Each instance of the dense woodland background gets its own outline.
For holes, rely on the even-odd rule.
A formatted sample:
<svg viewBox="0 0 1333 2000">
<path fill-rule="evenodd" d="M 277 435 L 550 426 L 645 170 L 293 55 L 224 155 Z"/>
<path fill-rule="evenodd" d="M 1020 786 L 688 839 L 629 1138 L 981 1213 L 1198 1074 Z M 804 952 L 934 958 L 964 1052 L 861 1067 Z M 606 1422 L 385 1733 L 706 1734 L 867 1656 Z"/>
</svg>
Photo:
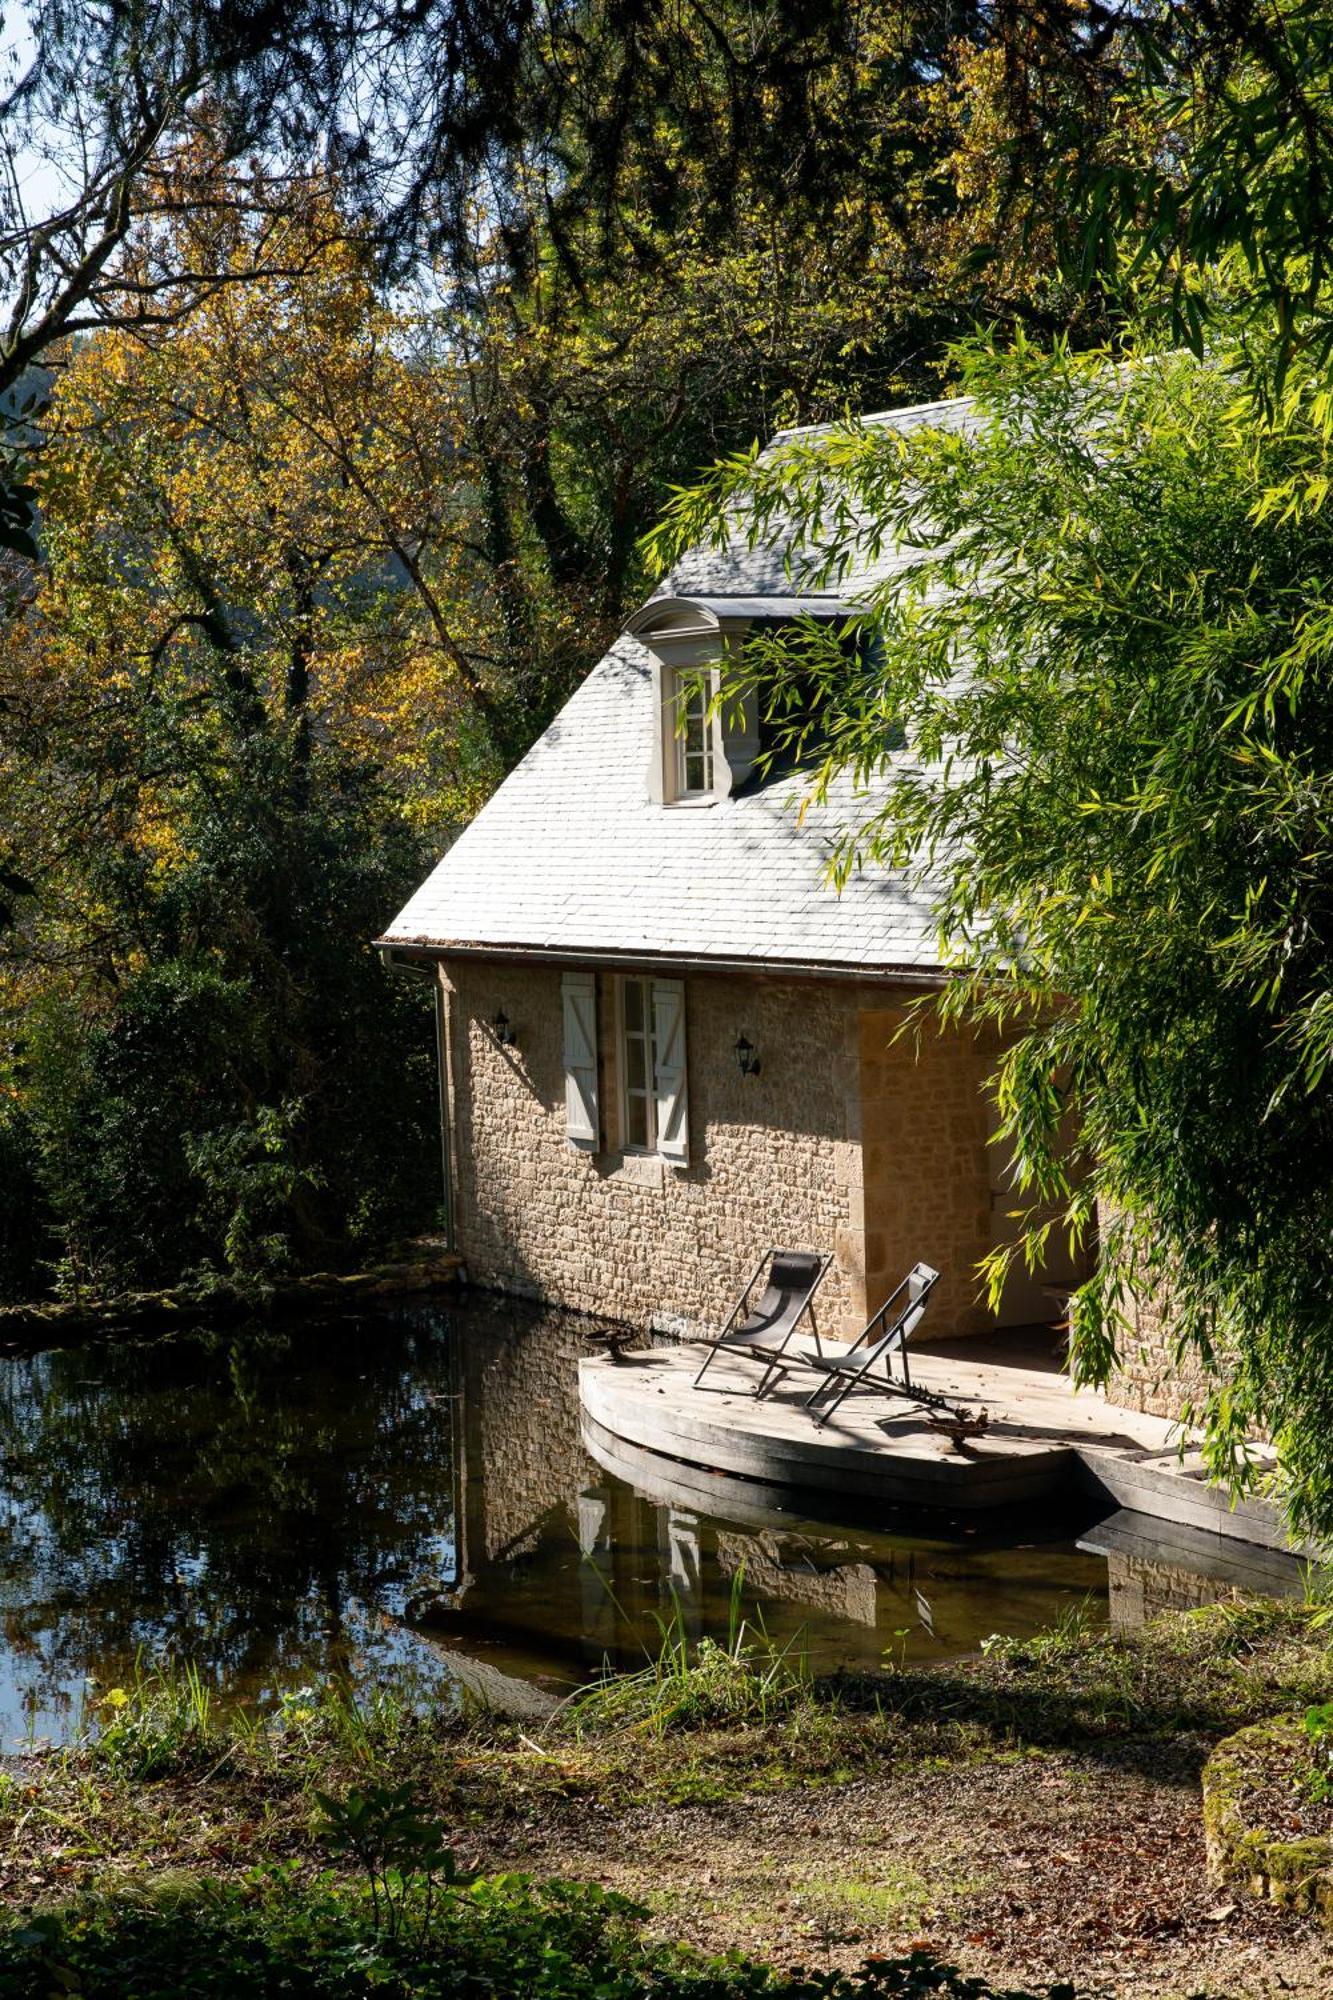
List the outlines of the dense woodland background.
<svg viewBox="0 0 1333 2000">
<path fill-rule="evenodd" d="M 0 344 L 8 423 L 0 727 L 0 1298 L 237 1278 L 364 1260 L 436 1219 L 438 1176 L 430 1022 L 420 993 L 385 973 L 369 946 L 403 897 L 544 726 L 655 578 L 641 541 L 680 489 L 775 429 L 947 394 L 958 383 L 964 338 L 1023 355 L 1218 348 L 1257 415 L 1297 406 L 1325 429 L 1329 30 L 1320 7 L 923 4 L 859 0 L 780 4 L 358 7 L 72 6 L 33 4 L 0 116 L 0 268 L 9 323 Z"/>
<path fill-rule="evenodd" d="M 979 16 L 893 6 L 757 11 L 728 3 L 623 24 L 590 8 L 524 49 L 530 72 L 469 162 L 414 189 L 396 154 L 392 182 L 410 217 L 326 151 L 238 150 L 237 107 L 219 85 L 188 92 L 137 168 L 128 224 L 99 274 L 97 305 L 29 354 L 14 399 L 39 526 L 35 550 L 12 554 L 0 671 L 0 857 L 11 906 L 0 946 L 0 1293 L 119 1287 L 359 1260 L 434 1219 L 437 1194 L 429 1023 L 418 993 L 387 977 L 368 948 L 396 905 L 550 718 L 652 582 L 637 545 L 673 487 L 773 428 L 943 393 L 948 339 L 979 322 L 1105 334 L 1106 309 L 1062 277 L 1046 228 L 1001 200 L 1012 117 L 1004 52 Z M 422 76 L 447 59 L 440 23 L 410 55 Z M 541 84 L 566 64 L 569 87 L 553 120 Z"/>
</svg>

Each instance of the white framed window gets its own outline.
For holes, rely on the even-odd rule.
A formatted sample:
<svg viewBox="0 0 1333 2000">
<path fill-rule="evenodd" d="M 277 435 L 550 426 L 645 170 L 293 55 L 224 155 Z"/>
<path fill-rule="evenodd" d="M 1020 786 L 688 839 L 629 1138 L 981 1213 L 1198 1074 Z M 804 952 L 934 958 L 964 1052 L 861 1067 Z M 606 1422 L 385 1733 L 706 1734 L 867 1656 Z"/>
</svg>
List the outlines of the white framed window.
<svg viewBox="0 0 1333 2000">
<path fill-rule="evenodd" d="M 711 797 L 714 792 L 713 722 L 710 712 L 713 692 L 711 672 L 701 669 L 676 669 L 672 677 L 675 733 L 675 795 L 678 799 Z"/>
<path fill-rule="evenodd" d="M 656 1151 L 655 1073 L 651 979 L 624 976 L 620 983 L 620 1062 L 622 1113 L 621 1127 L 624 1150 L 649 1154 Z"/>
<path fill-rule="evenodd" d="M 623 975 L 619 981 L 617 1067 L 620 1084 L 620 1131 L 624 1152 L 654 1155 L 678 1165 L 688 1164 L 688 1112 L 686 1080 L 684 985 L 678 980 Z"/>
</svg>

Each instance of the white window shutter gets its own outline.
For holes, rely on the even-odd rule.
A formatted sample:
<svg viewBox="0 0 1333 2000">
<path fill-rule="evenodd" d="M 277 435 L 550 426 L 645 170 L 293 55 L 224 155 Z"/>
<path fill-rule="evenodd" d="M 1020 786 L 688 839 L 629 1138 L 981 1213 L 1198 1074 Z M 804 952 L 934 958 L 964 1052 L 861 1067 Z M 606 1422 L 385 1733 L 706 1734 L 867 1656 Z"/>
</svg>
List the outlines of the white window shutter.
<svg viewBox="0 0 1333 2000">
<path fill-rule="evenodd" d="M 566 1133 L 570 1142 L 582 1148 L 596 1149 L 599 1138 L 596 975 L 588 972 L 565 972 L 562 980 L 564 1060 L 566 1093 Z"/>
<path fill-rule="evenodd" d="M 652 984 L 655 1066 L 657 1149 L 661 1156 L 675 1165 L 688 1164 L 689 1142 L 684 984 L 678 980 L 655 979 Z"/>
</svg>

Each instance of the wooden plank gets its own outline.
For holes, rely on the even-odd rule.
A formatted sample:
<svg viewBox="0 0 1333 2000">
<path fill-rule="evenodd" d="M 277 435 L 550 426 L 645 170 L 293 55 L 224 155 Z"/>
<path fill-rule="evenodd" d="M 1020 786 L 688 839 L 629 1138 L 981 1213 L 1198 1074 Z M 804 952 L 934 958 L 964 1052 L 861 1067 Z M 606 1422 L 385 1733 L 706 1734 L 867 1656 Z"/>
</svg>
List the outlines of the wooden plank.
<svg viewBox="0 0 1333 2000">
<path fill-rule="evenodd" d="M 1080 1455 L 1086 1479 L 1122 1507 L 1163 1520 L 1223 1534 L 1234 1541 L 1283 1550 L 1288 1546 L 1279 1511 L 1269 1503 L 1248 1501 L 1231 1508 L 1224 1490 L 1172 1473 L 1160 1464 L 1129 1462 L 1111 1452 L 1088 1452 Z"/>
<path fill-rule="evenodd" d="M 659 1455 L 703 1464 L 775 1484 L 846 1492 L 850 1496 L 889 1499 L 901 1504 L 978 1507 L 1009 1503 L 1050 1493 L 1068 1479 L 1070 1448 L 1024 1439 L 1022 1449 L 961 1455 L 942 1438 L 910 1428 L 901 1435 L 856 1437 L 818 1432 L 807 1418 L 798 1422 L 753 1399 L 701 1411 L 682 1403 L 690 1385 L 682 1377 L 677 1395 L 650 1375 L 596 1358 L 580 1363 L 580 1382 L 584 1411 L 607 1432 Z"/>
<path fill-rule="evenodd" d="M 802 1407 L 769 1394 L 762 1401 L 720 1383 L 717 1390 L 693 1389 L 691 1381 L 658 1368 L 642 1369 L 626 1362 L 606 1363 L 599 1357 L 581 1362 L 581 1372 L 606 1407 L 626 1399 L 638 1406 L 643 1398 L 662 1397 L 663 1420 L 699 1436 L 698 1425 L 710 1431 L 723 1422 L 728 1430 L 785 1438 L 803 1449 L 840 1449 L 848 1439 L 866 1449 L 881 1450 L 886 1439 L 916 1438 L 920 1452 L 945 1459 L 955 1448 L 912 1407 L 900 1399 L 859 1394 L 849 1399 L 831 1423 L 819 1427 Z M 1016 1452 L 1037 1452 L 1067 1445 L 1063 1435 L 1057 1441 L 1026 1432 L 997 1441 L 985 1435 L 969 1442 L 969 1449 L 982 1458 L 1011 1456 Z"/>
<path fill-rule="evenodd" d="M 695 1510 L 730 1524 L 761 1529 L 789 1526 L 794 1516 L 794 1489 L 718 1472 L 655 1454 L 616 1437 L 584 1412 L 580 1426 L 584 1447 L 602 1469 L 625 1481 L 646 1497 L 660 1504 Z"/>
<path fill-rule="evenodd" d="M 1095 1491 L 1127 1509 L 1239 1544 L 1278 1550 L 1287 1547 L 1278 1510 L 1266 1500 L 1249 1498 L 1230 1508 L 1225 1494 L 1196 1476 L 1197 1463 L 1181 1464 L 1172 1447 L 1178 1428 L 1168 1420 L 1118 1408 L 1047 1370 L 929 1353 L 913 1357 L 914 1380 L 971 1408 L 986 1407 L 992 1421 L 987 1433 L 956 1446 L 900 1399 L 857 1389 L 828 1424 L 818 1428 L 802 1404 L 816 1373 L 797 1366 L 762 1401 L 753 1394 L 760 1370 L 722 1354 L 698 1391 L 692 1384 L 703 1350 L 696 1346 L 657 1349 L 580 1361 L 580 1389 L 585 1414 L 605 1438 L 703 1472 L 720 1471 L 771 1489 L 833 1493 L 905 1506 L 978 1509 L 1046 1496 L 1067 1485 Z"/>
</svg>

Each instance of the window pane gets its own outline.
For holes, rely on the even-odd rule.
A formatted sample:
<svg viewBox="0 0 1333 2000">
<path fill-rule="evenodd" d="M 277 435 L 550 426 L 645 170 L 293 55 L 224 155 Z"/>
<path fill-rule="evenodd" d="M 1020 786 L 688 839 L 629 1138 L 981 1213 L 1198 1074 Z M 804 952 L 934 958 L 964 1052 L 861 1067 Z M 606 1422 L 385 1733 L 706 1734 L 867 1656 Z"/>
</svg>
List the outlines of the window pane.
<svg viewBox="0 0 1333 2000">
<path fill-rule="evenodd" d="M 647 1084 L 644 1043 L 642 1039 L 631 1038 L 626 1041 L 626 1080 L 628 1091 L 646 1092 Z"/>
<path fill-rule="evenodd" d="M 676 727 L 678 785 L 681 795 L 706 793 L 712 790 L 711 728 L 708 719 L 710 688 L 708 675 L 701 673 L 683 673 L 677 676 L 676 687 L 677 710 Z"/>
<path fill-rule="evenodd" d="M 624 1014 L 626 1030 L 631 1033 L 641 1032 L 643 1025 L 643 988 L 641 982 L 634 980 L 627 980 L 624 984 Z"/>
<path fill-rule="evenodd" d="M 626 1141 L 628 1145 L 646 1148 L 648 1144 L 648 1110 L 646 1097 L 630 1095 L 627 1099 L 626 1109 L 627 1115 L 627 1126 Z"/>
</svg>

